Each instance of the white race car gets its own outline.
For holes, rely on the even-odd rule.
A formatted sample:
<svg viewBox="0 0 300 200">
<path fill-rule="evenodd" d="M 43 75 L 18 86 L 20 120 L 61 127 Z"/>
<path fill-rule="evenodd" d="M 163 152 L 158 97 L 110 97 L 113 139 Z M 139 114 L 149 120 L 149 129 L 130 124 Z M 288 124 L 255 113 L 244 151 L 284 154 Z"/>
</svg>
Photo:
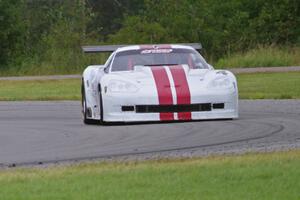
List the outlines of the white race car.
<svg viewBox="0 0 300 200">
<path fill-rule="evenodd" d="M 116 122 L 161 121 L 215 119 L 231 119 L 238 118 L 238 90 L 236 78 L 231 72 L 223 70 L 214 70 L 196 50 L 202 49 L 200 44 L 179 44 L 177 45 L 140 45 L 126 46 L 122 45 L 100 46 L 87 46 L 83 47 L 84 52 L 88 53 L 103 52 L 113 52 L 104 65 L 92 65 L 87 67 L 84 71 L 82 79 L 82 107 L 84 123 L 89 124 L 93 123 Z"/>
</svg>

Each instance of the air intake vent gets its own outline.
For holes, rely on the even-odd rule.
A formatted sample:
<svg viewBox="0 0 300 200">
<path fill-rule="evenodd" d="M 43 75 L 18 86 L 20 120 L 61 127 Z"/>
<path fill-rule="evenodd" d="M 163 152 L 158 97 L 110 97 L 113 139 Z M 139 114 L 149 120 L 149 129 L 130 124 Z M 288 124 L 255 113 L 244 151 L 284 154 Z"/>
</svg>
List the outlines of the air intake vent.
<svg viewBox="0 0 300 200">
<path fill-rule="evenodd" d="M 224 103 L 216 103 L 214 104 L 213 105 L 213 109 L 224 109 Z"/>
<path fill-rule="evenodd" d="M 177 112 L 192 112 L 207 111 L 211 111 L 211 104 L 209 103 L 206 103 L 202 104 L 198 104 L 180 105 L 137 105 L 136 108 L 136 112 L 139 113 L 164 113 L 168 112 L 172 113 Z"/>
<path fill-rule="evenodd" d="M 122 106 L 122 110 L 123 112 L 130 111 L 134 111 L 134 106 Z"/>
</svg>

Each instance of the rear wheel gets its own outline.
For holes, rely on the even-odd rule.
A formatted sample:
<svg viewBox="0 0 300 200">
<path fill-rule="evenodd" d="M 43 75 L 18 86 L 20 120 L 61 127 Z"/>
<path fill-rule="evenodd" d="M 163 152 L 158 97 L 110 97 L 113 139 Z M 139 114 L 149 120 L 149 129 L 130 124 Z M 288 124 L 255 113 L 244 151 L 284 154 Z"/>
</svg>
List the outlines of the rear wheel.
<svg viewBox="0 0 300 200">
<path fill-rule="evenodd" d="M 82 95 L 82 99 L 81 104 L 82 102 L 82 108 L 83 120 L 84 124 L 96 124 L 100 122 L 98 120 L 90 119 L 88 117 L 89 112 L 87 107 L 85 93 L 84 81 L 82 81 L 81 91 Z M 91 114 L 91 111 L 90 112 Z"/>
</svg>

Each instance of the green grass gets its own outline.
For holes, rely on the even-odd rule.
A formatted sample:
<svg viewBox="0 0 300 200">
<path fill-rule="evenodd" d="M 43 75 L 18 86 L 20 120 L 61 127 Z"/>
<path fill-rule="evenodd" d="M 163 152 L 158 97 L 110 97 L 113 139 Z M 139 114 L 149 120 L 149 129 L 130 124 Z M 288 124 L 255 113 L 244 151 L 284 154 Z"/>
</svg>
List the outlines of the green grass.
<svg viewBox="0 0 300 200">
<path fill-rule="evenodd" d="M 239 95 L 241 99 L 300 99 L 300 72 L 287 72 L 285 73 L 267 73 L 245 74 L 240 74 L 237 76 L 238 82 L 239 91 Z"/>
<path fill-rule="evenodd" d="M 241 99 L 300 99 L 300 72 L 289 72 L 285 73 L 267 73 L 245 74 L 240 74 L 236 77 L 238 78 L 239 94 Z M 0 100 L 4 101 L 27 100 L 80 100 L 81 96 L 80 91 L 80 79 L 66 79 L 64 80 L 26 81 L 0 81 Z"/>
<path fill-rule="evenodd" d="M 81 98 L 80 89 L 80 79 L 66 79 L 64 80 L 49 80 L 41 81 L 37 80 L 33 81 L 0 81 L 0 100 L 3 101 L 29 100 L 78 100 Z"/>
<path fill-rule="evenodd" d="M 251 199 L 256 200 L 281 199 L 296 200 L 300 199 L 300 151 L 291 151 L 287 152 L 262 154 L 251 154 L 240 156 L 214 157 L 198 159 L 169 160 L 123 163 L 100 163 L 50 167 L 45 169 L 12 169 L 0 171 L 0 199 L 5 200 L 28 199 L 32 200 L 55 199 L 65 200 L 106 199 L 202 199 L 226 199 L 230 200 Z"/>
<path fill-rule="evenodd" d="M 300 66 L 300 48 L 290 48 L 268 47 L 259 47 L 261 48 L 254 49 L 244 53 L 236 53 L 220 59 L 214 64 L 216 68 L 240 68 L 247 67 L 262 67 L 285 66 Z"/>
<path fill-rule="evenodd" d="M 105 53 L 99 54 L 87 54 L 83 55 L 82 53 L 71 52 L 70 54 L 66 53 L 56 52 L 54 51 L 48 61 L 41 62 L 31 59 L 25 60 L 22 64 L 15 66 L 16 65 L 9 67 L 0 69 L 0 76 L 19 76 L 42 75 L 54 75 L 77 74 L 81 74 L 85 68 L 89 65 L 98 64 L 104 64 L 109 55 L 109 54 Z"/>
</svg>

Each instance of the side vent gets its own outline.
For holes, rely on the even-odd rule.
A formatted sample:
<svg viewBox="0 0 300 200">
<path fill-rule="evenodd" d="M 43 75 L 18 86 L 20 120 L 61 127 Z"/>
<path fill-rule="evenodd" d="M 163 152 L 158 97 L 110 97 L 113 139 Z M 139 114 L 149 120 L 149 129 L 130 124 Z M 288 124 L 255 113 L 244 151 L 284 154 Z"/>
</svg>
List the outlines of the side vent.
<svg viewBox="0 0 300 200">
<path fill-rule="evenodd" d="M 92 111 L 90 107 L 88 107 L 87 110 L 87 115 L 88 117 L 92 117 Z"/>
</svg>

